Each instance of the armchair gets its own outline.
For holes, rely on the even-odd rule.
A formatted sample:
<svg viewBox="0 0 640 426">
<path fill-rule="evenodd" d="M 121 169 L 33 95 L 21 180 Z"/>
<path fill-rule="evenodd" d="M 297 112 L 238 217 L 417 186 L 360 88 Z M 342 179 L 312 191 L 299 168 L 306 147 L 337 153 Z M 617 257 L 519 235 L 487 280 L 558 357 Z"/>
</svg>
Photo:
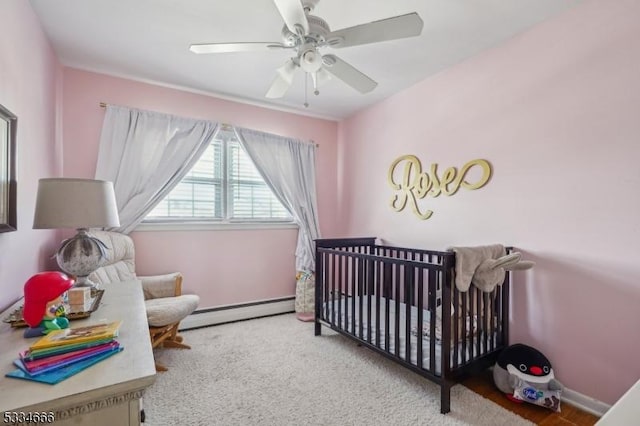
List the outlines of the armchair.
<svg viewBox="0 0 640 426">
<path fill-rule="evenodd" d="M 191 347 L 183 343 L 183 338 L 178 333 L 179 323 L 197 308 L 200 298 L 196 295 L 182 295 L 182 274 L 175 273 L 153 276 L 137 276 L 135 272 L 135 251 L 133 241 L 129 236 L 117 232 L 101 231 L 91 231 L 92 235 L 101 240 L 107 247 L 106 254 L 102 266 L 90 275 L 89 279 L 99 284 L 104 283 L 137 279 L 141 281 L 144 294 L 146 311 L 151 342 L 154 349 L 161 346 L 166 347 L 189 349 Z M 156 363 L 156 371 L 167 371 L 166 367 Z"/>
</svg>

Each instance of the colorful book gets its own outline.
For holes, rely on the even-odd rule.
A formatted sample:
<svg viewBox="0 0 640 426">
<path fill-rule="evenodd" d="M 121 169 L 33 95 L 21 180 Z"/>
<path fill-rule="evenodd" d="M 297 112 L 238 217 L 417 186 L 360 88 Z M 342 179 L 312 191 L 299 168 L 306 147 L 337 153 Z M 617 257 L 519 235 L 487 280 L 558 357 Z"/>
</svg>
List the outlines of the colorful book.
<svg viewBox="0 0 640 426">
<path fill-rule="evenodd" d="M 6 377 L 14 378 L 33 381 L 49 384 L 56 384 L 111 356 L 123 350 L 123 346 L 119 348 L 78 362 L 44 373 L 36 375 L 31 375 L 20 369 L 17 369 L 6 374 Z"/>
<path fill-rule="evenodd" d="M 117 349 L 120 344 L 116 341 L 90 348 L 71 352 L 31 361 L 26 361 L 22 359 L 18 359 L 14 360 L 14 364 L 27 373 L 34 375 L 40 374 L 77 362 L 90 358 L 97 355 Z"/>
<path fill-rule="evenodd" d="M 20 358 L 24 361 L 31 361 L 74 351 L 97 346 L 107 343 L 112 342 L 114 338 L 108 338 L 89 342 L 85 342 L 74 344 L 41 349 L 37 350 L 32 350 L 28 349 L 19 353 Z"/>
<path fill-rule="evenodd" d="M 77 327 L 51 331 L 51 332 L 41 338 L 30 346 L 30 350 L 36 350 L 74 344 L 102 340 L 117 337 L 121 321 L 114 321 L 116 322 L 94 324 L 82 327 Z"/>
</svg>

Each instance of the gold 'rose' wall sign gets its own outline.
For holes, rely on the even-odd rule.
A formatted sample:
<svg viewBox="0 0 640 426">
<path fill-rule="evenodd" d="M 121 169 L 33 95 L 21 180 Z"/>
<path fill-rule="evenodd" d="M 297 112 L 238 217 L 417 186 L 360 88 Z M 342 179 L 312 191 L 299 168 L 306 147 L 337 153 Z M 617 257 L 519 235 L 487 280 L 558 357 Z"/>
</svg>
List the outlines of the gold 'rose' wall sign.
<svg viewBox="0 0 640 426">
<path fill-rule="evenodd" d="M 402 211 L 409 202 L 415 215 L 424 220 L 431 217 L 434 211 L 428 210 L 422 213 L 418 204 L 418 199 L 423 199 L 428 196 L 437 197 L 441 194 L 450 196 L 456 193 L 461 186 L 466 189 L 473 190 L 483 187 L 490 179 L 492 172 L 491 165 L 487 160 L 479 159 L 468 161 L 459 171 L 454 167 L 448 167 L 440 176 L 437 170 L 438 164 L 431 164 L 429 171 L 423 172 L 420 160 L 415 155 L 404 155 L 394 160 L 388 171 L 388 181 L 392 188 L 398 192 L 391 198 L 391 207 L 398 212 Z M 479 169 L 481 176 L 470 183 L 467 176 L 474 169 Z"/>
</svg>

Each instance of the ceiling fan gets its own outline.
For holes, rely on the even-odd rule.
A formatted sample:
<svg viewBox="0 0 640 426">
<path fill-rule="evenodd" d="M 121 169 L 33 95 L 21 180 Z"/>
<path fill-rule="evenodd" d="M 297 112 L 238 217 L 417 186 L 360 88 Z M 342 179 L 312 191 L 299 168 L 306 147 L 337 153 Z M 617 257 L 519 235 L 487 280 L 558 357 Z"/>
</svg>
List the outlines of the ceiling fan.
<svg viewBox="0 0 640 426">
<path fill-rule="evenodd" d="M 333 77 L 338 78 L 362 94 L 372 91 L 377 86 L 377 82 L 333 54 L 321 54 L 320 49 L 326 47 L 341 48 L 417 36 L 422 32 L 423 22 L 417 13 L 411 13 L 338 30 L 332 31 L 324 19 L 310 14 L 319 0 L 273 0 L 285 23 L 282 29 L 282 42 L 243 42 L 192 44 L 189 49 L 196 54 L 215 53 L 244 52 L 289 49 L 296 53 L 277 70 L 276 76 L 265 96 L 269 98 L 282 98 L 291 86 L 296 69 L 300 68 L 311 77 L 315 95 L 319 94 L 318 87 Z"/>
</svg>

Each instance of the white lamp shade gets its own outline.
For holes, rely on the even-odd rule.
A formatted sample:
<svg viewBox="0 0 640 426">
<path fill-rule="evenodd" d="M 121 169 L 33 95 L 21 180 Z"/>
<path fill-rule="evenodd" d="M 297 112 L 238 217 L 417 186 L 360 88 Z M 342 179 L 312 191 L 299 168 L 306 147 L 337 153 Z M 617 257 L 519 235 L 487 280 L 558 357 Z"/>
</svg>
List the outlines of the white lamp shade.
<svg viewBox="0 0 640 426">
<path fill-rule="evenodd" d="M 120 226 L 114 190 L 112 182 L 99 180 L 68 178 L 48 178 L 39 180 L 33 228 L 38 229 L 69 228 L 84 228 L 113 227 Z"/>
</svg>

